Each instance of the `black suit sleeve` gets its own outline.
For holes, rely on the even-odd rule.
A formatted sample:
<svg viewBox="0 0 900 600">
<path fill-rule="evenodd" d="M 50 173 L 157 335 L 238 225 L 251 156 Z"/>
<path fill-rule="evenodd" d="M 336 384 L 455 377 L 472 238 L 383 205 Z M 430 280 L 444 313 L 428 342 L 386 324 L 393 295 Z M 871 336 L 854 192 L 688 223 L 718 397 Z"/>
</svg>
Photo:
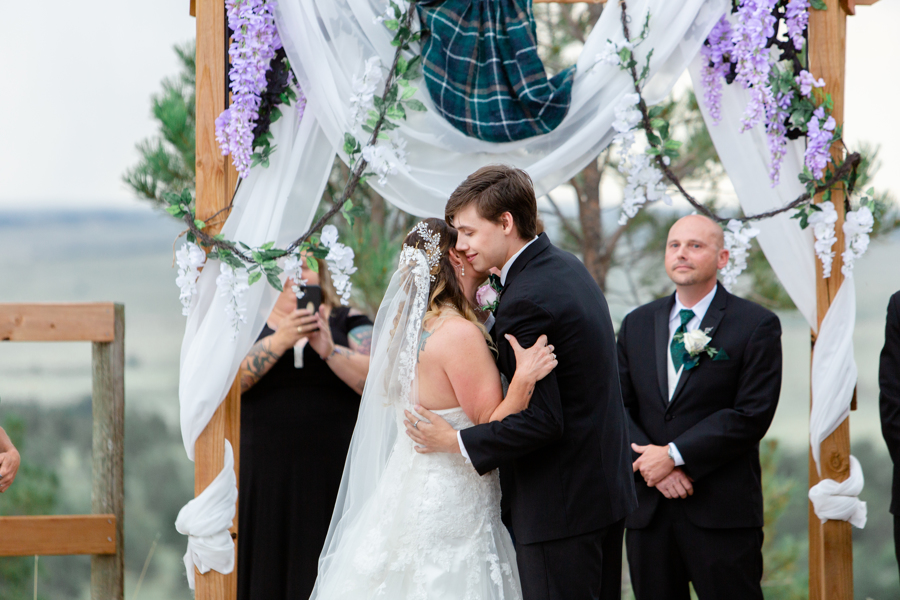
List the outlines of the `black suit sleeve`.
<svg viewBox="0 0 900 600">
<path fill-rule="evenodd" d="M 719 467 L 753 448 L 764 436 L 774 416 L 780 392 L 782 373 L 781 329 L 778 319 L 773 313 L 761 321 L 751 336 L 744 352 L 737 392 L 733 407 L 716 411 L 673 440 L 685 462 L 684 469 L 696 480 L 714 471 Z"/>
<path fill-rule="evenodd" d="M 625 347 L 626 327 L 628 316 L 626 316 L 621 325 L 617 340 L 618 364 L 621 392 L 628 420 L 630 436 L 631 441 L 639 445 L 647 445 L 651 443 L 649 437 L 645 432 L 640 424 L 639 403 L 634 388 L 629 368 L 629 362 Z M 637 454 L 633 453 L 633 458 L 637 460 Z"/>
<path fill-rule="evenodd" d="M 888 307 L 885 331 L 885 342 L 880 356 L 879 375 L 879 383 L 880 393 L 879 398 L 882 432 L 894 465 L 900 464 L 900 292 L 891 297 Z"/>
<path fill-rule="evenodd" d="M 478 473 L 483 475 L 504 463 L 518 458 L 557 440 L 562 436 L 564 424 L 560 394 L 555 373 L 551 373 L 537 383 L 528 408 L 522 412 L 510 415 L 500 421 L 491 422 L 462 430 L 461 435 L 466 451 Z M 541 334 L 547 334 L 552 344 L 553 319 L 547 311 L 531 302 L 520 301 L 503 308 L 504 312 L 515 316 L 507 332 L 515 337 L 523 348 L 530 348 Z M 504 340 L 497 340 L 502 352 L 508 353 L 500 358 L 515 367 L 515 359 L 509 343 Z M 556 352 L 563 361 L 565 349 L 557 348 Z"/>
</svg>

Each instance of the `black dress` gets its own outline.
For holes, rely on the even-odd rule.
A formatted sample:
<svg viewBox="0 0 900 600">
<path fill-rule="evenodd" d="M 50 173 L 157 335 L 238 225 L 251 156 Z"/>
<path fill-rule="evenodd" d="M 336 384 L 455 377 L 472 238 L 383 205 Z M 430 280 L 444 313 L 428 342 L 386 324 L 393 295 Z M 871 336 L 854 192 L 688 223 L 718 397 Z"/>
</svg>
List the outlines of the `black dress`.
<svg viewBox="0 0 900 600">
<path fill-rule="evenodd" d="M 308 344 L 304 349 L 304 367 L 294 368 L 294 352 L 292 348 L 242 397 L 241 412 L 238 561 L 238 599 L 243 600 L 306 600 L 311 593 L 317 576 L 317 564 L 331 518 L 350 441 L 357 418 L 360 396 L 333 373 L 328 366 Z M 332 309 L 329 321 L 335 345 L 348 346 L 348 333 L 354 328 L 372 324 L 367 316 L 350 316 L 347 306 Z M 274 332 L 266 325 L 259 339 Z"/>
</svg>

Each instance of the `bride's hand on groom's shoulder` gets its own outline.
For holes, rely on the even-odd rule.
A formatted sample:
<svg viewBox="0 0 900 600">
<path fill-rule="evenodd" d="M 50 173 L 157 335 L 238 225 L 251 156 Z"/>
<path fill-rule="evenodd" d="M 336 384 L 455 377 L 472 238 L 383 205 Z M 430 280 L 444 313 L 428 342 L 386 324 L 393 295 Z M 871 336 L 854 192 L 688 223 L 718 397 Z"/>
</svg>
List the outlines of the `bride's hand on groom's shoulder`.
<svg viewBox="0 0 900 600">
<path fill-rule="evenodd" d="M 414 407 L 415 413 L 405 409 L 404 413 L 406 417 L 404 423 L 408 436 L 416 443 L 415 450 L 419 453 L 432 453 L 436 452 L 449 453 L 460 453 L 459 445 L 456 435 L 456 431 L 448 422 L 438 415 L 418 405 Z"/>
<path fill-rule="evenodd" d="M 513 335 L 505 333 L 505 337 L 514 351 L 516 363 L 516 375 L 524 377 L 526 381 L 533 384 L 547 376 L 558 364 L 554 346 L 548 343 L 547 335 L 541 335 L 531 347 L 526 349 L 521 346 Z"/>
</svg>

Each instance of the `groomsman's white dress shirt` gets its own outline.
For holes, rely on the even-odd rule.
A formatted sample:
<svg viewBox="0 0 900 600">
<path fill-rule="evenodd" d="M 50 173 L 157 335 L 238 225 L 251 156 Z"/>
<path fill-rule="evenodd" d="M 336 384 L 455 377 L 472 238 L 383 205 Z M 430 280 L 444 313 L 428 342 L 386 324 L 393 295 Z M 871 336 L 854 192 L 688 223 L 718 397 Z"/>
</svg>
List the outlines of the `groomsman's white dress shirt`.
<svg viewBox="0 0 900 600">
<path fill-rule="evenodd" d="M 682 365 L 676 373 L 671 353 L 671 344 L 676 331 L 680 325 L 680 311 L 684 309 L 692 310 L 695 315 L 686 325 L 687 333 L 698 329 L 713 299 L 718 287 L 718 283 L 705 297 L 692 307 L 685 307 L 676 293 L 674 305 L 670 313 L 669 324 L 669 332 L 666 356 L 667 356 L 668 390 L 668 400 L 671 401 L 684 367 Z M 670 442 L 670 447 L 674 456 L 675 466 L 681 466 L 685 464 L 683 459 L 675 444 Z"/>
<path fill-rule="evenodd" d="M 501 269 L 501 274 L 500 278 L 501 286 L 505 286 L 507 276 L 510 269 L 515 261 L 524 250 L 538 239 L 536 235 L 532 240 L 527 243 L 508 260 Z M 461 454 L 465 459 L 467 463 L 470 463 L 470 458 L 466 450 L 461 437 L 461 435 L 458 431 L 457 438 Z M 492 313 L 488 318 L 484 325 L 489 332 L 494 324 L 495 320 Z"/>
</svg>

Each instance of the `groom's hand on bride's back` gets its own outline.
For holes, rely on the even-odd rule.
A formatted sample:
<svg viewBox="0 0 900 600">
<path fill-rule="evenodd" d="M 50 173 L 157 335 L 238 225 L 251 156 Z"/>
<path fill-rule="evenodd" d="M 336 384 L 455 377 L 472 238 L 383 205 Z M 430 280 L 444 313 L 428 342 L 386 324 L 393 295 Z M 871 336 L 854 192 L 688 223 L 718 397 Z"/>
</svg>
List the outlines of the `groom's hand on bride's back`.
<svg viewBox="0 0 900 600">
<path fill-rule="evenodd" d="M 405 410 L 404 413 L 406 417 L 404 423 L 408 436 L 416 443 L 415 450 L 419 453 L 432 453 L 436 452 L 449 453 L 460 453 L 456 430 L 443 418 L 419 405 L 414 407 L 415 413 Z"/>
</svg>

